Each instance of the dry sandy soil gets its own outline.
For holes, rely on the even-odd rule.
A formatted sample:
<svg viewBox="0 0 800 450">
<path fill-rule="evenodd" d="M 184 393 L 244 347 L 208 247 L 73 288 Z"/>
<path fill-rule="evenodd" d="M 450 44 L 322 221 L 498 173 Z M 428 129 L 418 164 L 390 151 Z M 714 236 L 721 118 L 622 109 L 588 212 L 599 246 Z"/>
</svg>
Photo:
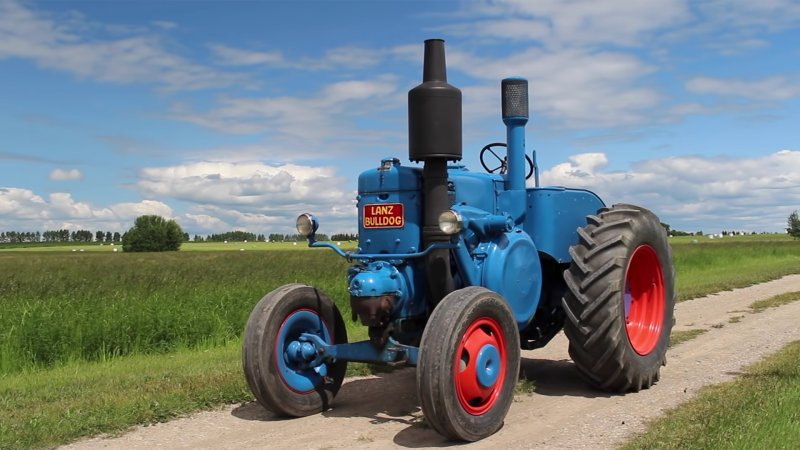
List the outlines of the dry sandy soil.
<svg viewBox="0 0 800 450">
<path fill-rule="evenodd" d="M 676 306 L 677 330 L 700 328 L 709 330 L 705 334 L 668 350 L 668 366 L 662 368 L 661 381 L 648 390 L 626 395 L 611 395 L 589 389 L 578 377 L 568 356 L 566 338 L 561 334 L 544 349 L 523 352 L 522 375 L 533 381 L 536 393 L 517 396 L 501 431 L 483 441 L 464 445 L 471 448 L 585 448 L 589 449 L 612 448 L 643 427 L 644 422 L 694 396 L 700 387 L 733 378 L 747 365 L 773 353 L 789 342 L 800 339 L 797 321 L 800 316 L 800 301 L 756 314 L 746 312 L 751 302 L 789 291 L 800 291 L 800 274 L 770 282 L 680 303 Z M 407 368 L 392 373 L 346 381 L 331 410 L 319 415 L 297 419 L 278 419 L 255 403 L 235 405 L 158 425 L 137 428 L 119 437 L 86 439 L 66 447 L 72 449 L 107 448 L 231 448 L 308 448 L 312 449 L 405 447 L 416 448 L 459 445 L 445 440 L 424 425 L 415 392 L 415 370 Z M 737 322 L 729 322 L 731 317 L 744 316 Z"/>
</svg>

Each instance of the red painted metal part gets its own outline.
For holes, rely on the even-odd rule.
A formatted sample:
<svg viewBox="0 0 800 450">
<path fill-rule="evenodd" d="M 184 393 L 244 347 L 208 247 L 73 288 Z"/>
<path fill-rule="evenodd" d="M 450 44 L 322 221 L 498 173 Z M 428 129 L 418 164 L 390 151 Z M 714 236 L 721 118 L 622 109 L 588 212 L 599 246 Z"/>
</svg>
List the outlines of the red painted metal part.
<svg viewBox="0 0 800 450">
<path fill-rule="evenodd" d="M 640 355 L 645 356 L 654 350 L 662 333 L 664 317 L 665 299 L 665 290 L 661 265 L 656 252 L 650 245 L 644 244 L 637 247 L 634 251 L 629 262 L 625 277 L 625 295 L 630 297 L 630 306 L 626 316 L 626 330 L 631 346 Z"/>
<path fill-rule="evenodd" d="M 466 330 L 456 353 L 454 376 L 456 390 L 460 404 L 470 415 L 482 415 L 491 409 L 502 391 L 505 377 L 507 352 L 504 336 L 498 323 L 492 318 L 485 317 L 475 320 Z M 485 387 L 479 383 L 477 370 L 483 370 L 477 364 L 479 351 L 486 345 L 492 345 L 498 349 L 500 355 L 497 379 L 493 386 Z"/>
</svg>

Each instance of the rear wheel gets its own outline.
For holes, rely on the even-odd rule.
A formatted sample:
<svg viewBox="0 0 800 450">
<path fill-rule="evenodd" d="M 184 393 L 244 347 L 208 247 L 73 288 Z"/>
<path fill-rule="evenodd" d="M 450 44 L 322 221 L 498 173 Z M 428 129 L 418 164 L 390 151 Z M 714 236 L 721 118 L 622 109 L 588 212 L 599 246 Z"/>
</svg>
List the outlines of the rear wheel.
<svg viewBox="0 0 800 450">
<path fill-rule="evenodd" d="M 507 303 L 500 295 L 481 287 L 468 287 L 448 294 L 436 307 L 430 317 L 422 337 L 417 373 L 417 386 L 423 413 L 432 427 L 441 434 L 452 439 L 476 441 L 492 434 L 500 428 L 512 402 L 519 370 L 520 358 L 519 334 L 514 316 Z"/>
<path fill-rule="evenodd" d="M 660 367 L 666 363 L 666 352 L 673 323 L 673 313 L 675 300 L 674 273 L 670 249 L 665 231 L 657 217 L 647 209 L 631 205 L 620 204 L 601 209 L 597 215 L 587 217 L 588 226 L 578 230 L 580 241 L 569 249 L 573 264 L 564 274 L 568 289 L 563 301 L 564 310 L 567 316 L 564 329 L 569 341 L 569 352 L 578 370 L 589 383 L 604 390 L 620 392 L 635 391 L 649 387 L 658 380 Z"/>
<path fill-rule="evenodd" d="M 302 333 L 314 333 L 328 343 L 335 344 L 347 343 L 346 329 L 338 309 L 328 297 L 316 289 L 302 284 L 289 284 L 268 293 L 256 306 L 250 316 L 245 330 L 242 355 L 244 373 L 249 387 L 260 404 L 279 415 L 297 417 L 309 415 L 327 409 L 343 382 L 347 363 L 343 361 L 315 365 L 311 362 L 316 356 L 313 345 L 300 339 Z"/>
</svg>

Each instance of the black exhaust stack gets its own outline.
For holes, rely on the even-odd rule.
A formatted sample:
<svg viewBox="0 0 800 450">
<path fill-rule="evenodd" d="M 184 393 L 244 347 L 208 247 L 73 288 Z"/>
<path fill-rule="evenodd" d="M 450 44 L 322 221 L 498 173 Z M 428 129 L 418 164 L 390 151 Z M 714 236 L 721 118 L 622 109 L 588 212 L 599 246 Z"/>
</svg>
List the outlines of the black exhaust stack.
<svg viewBox="0 0 800 450">
<path fill-rule="evenodd" d="M 441 39 L 425 40 L 423 83 L 409 91 L 408 99 L 409 129 L 409 160 L 424 162 L 423 175 L 423 200 L 424 206 L 423 229 L 423 249 L 436 242 L 449 242 L 450 237 L 440 231 L 438 224 L 439 215 L 451 207 L 447 187 L 447 161 L 462 159 L 462 106 L 460 90 L 447 83 L 444 43 Z M 445 249 L 432 251 L 426 258 L 427 296 L 432 305 L 436 304 L 446 295 L 455 290 L 450 265 L 450 251 Z"/>
</svg>

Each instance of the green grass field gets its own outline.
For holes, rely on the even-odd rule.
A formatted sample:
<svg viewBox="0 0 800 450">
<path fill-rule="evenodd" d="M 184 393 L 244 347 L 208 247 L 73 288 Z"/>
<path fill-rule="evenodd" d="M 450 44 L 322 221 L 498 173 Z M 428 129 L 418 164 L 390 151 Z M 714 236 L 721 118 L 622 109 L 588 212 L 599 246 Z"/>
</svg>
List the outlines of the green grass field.
<svg viewBox="0 0 800 450">
<path fill-rule="evenodd" d="M 310 282 L 338 300 L 344 314 L 350 314 L 345 278 L 347 263 L 330 251 L 318 252 L 277 250 L 268 252 L 178 252 L 157 254 L 39 253 L 0 253 L 0 296 L 3 300 L 3 313 L 0 317 L 0 333 L 3 343 L 0 353 L 0 374 L 80 360 L 94 361 L 111 357 L 142 353 L 164 353 L 177 349 L 221 344 L 239 339 L 250 310 L 263 295 L 280 285 L 297 282 Z M 366 337 L 365 330 L 353 325 L 349 335 Z"/>
<path fill-rule="evenodd" d="M 181 251 L 265 251 L 288 250 L 312 250 L 317 251 L 320 249 L 313 249 L 308 247 L 306 242 L 227 242 L 206 242 L 200 243 L 186 242 L 181 245 Z M 121 244 L 75 243 L 35 243 L 33 244 L 0 244 L 0 253 L 5 252 L 75 252 L 79 253 L 92 252 L 121 253 L 122 249 Z M 352 250 L 356 248 L 358 242 L 350 241 L 339 241 L 334 243 L 346 250 Z"/>
<path fill-rule="evenodd" d="M 283 284 L 297 282 L 313 284 L 335 299 L 345 318 L 351 316 L 345 278 L 348 264 L 328 249 L 309 249 L 305 244 L 248 242 L 244 243 L 185 243 L 181 252 L 153 254 L 113 252 L 111 246 L 87 246 L 85 252 L 72 252 L 71 246 L 20 248 L 0 252 L 0 295 L 3 299 L 4 313 L 0 318 L 0 335 L 4 339 L 0 351 L 0 374 L 26 369 L 51 366 L 70 361 L 93 361 L 116 356 L 145 353 L 163 353 L 182 348 L 223 344 L 239 338 L 251 308 L 266 293 Z M 719 239 L 712 243 L 693 243 L 685 238 L 674 238 L 673 247 L 679 296 L 681 300 L 800 272 L 800 241 L 762 235 Z M 365 329 L 347 319 L 351 340 L 365 338 Z"/>
<path fill-rule="evenodd" d="M 729 449 L 733 450 L 750 449 L 796 449 L 800 444 L 800 341 L 790 344 L 775 355 L 747 369 L 745 375 L 732 382 L 707 387 L 702 389 L 698 397 L 670 412 L 650 425 L 647 432 L 636 437 L 621 449 L 627 450 L 650 449 Z"/>
<path fill-rule="evenodd" d="M 766 239 L 755 239 L 759 236 L 732 238 L 724 242 L 701 242 L 696 244 L 677 242 L 671 242 L 673 250 L 673 258 L 677 273 L 677 284 L 679 295 L 679 301 L 697 297 L 711 293 L 749 285 L 800 271 L 800 241 L 787 238 L 777 239 L 768 235 Z"/>
<path fill-rule="evenodd" d="M 121 430 L 133 424 L 161 420 L 179 413 L 252 398 L 243 385 L 239 357 L 242 329 L 253 306 L 265 293 L 283 284 L 295 282 L 311 283 L 335 299 L 346 321 L 351 341 L 365 339 L 367 329 L 351 321 L 345 278 L 348 263 L 328 249 L 308 249 L 305 244 L 235 243 L 189 244 L 181 252 L 150 254 L 114 252 L 111 246 L 86 246 L 83 253 L 68 246 L 0 250 L 0 296 L 4 305 L 0 317 L 0 400 L 0 448 L 28 448 L 68 441 L 76 436 Z M 800 272 L 800 242 L 773 236 L 745 236 L 708 242 L 675 237 L 672 242 L 677 273 L 677 284 L 681 300 Z M 116 389 L 113 379 L 119 377 L 124 386 L 162 386 L 143 393 L 134 388 Z M 59 420 L 65 410 L 75 415 L 75 420 Z M 354 365 L 350 375 L 367 369 L 362 365 Z M 109 382 L 100 382 L 98 373 L 108 374 Z M 53 389 L 43 389 L 44 383 L 52 383 Z M 60 407 L 43 407 L 52 401 Z"/>
</svg>

